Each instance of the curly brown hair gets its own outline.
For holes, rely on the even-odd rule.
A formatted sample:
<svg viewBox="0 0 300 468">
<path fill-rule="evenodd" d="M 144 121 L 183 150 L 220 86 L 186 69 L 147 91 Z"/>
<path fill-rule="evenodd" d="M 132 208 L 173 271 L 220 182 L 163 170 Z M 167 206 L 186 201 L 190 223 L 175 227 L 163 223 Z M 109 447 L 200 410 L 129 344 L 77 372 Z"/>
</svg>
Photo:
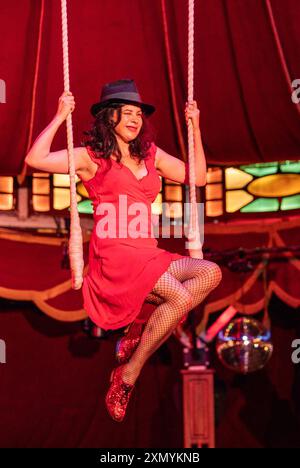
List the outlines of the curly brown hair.
<svg viewBox="0 0 300 468">
<path fill-rule="evenodd" d="M 102 109 L 98 112 L 90 130 L 88 131 L 84 131 L 83 134 L 86 135 L 85 140 L 81 142 L 82 146 L 89 146 L 95 153 L 97 158 L 109 159 L 112 154 L 117 155 L 117 161 L 120 162 L 122 155 L 118 145 L 116 137 L 114 133 L 114 129 L 119 123 L 121 119 L 121 110 L 125 103 L 116 103 Z M 131 156 L 138 157 L 139 161 L 146 158 L 149 149 L 153 140 L 153 129 L 144 113 L 142 115 L 143 123 L 140 131 L 137 137 L 129 143 L 129 152 Z M 117 120 L 114 122 L 113 117 L 116 110 L 117 112 Z"/>
</svg>

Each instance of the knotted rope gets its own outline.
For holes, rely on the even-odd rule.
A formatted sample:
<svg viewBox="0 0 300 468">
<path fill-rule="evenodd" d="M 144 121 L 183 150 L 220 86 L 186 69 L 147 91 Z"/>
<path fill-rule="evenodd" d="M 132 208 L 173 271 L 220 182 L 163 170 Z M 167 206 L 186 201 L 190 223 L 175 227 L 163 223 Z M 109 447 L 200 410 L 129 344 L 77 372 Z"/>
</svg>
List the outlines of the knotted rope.
<svg viewBox="0 0 300 468">
<path fill-rule="evenodd" d="M 66 119 L 67 137 L 67 143 L 70 181 L 70 216 L 71 220 L 70 225 L 69 252 L 70 264 L 72 275 L 72 289 L 80 289 L 83 281 L 83 270 L 84 266 L 82 233 L 77 205 L 77 200 L 75 176 L 74 148 L 73 143 L 73 135 L 72 116 L 70 112 Z M 65 92 L 70 92 L 69 69 L 68 36 L 67 9 L 66 0 L 61 0 L 62 28 L 63 63 L 64 87 Z"/>
</svg>

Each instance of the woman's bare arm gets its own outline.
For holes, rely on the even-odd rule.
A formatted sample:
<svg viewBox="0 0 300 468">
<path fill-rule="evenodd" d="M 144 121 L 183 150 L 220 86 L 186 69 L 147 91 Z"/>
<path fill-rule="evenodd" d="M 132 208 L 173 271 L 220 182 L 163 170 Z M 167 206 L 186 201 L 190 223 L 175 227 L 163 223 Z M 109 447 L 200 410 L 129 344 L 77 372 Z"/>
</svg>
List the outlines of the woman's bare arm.
<svg viewBox="0 0 300 468">
<path fill-rule="evenodd" d="M 191 119 L 193 124 L 194 136 L 195 164 L 196 186 L 202 186 L 206 185 L 206 173 L 207 169 L 205 156 L 202 144 L 199 122 L 199 111 L 195 100 L 193 103 L 186 107 L 186 120 Z M 181 183 L 187 183 L 188 164 L 181 160 L 169 154 L 160 148 L 157 147 L 155 159 L 155 165 L 159 175 L 174 181 Z"/>
<path fill-rule="evenodd" d="M 63 93 L 59 100 L 58 111 L 50 123 L 40 134 L 36 139 L 25 158 L 25 163 L 36 169 L 53 173 L 59 173 L 66 174 L 69 172 L 68 165 L 68 151 L 65 149 L 54 152 L 50 152 L 51 145 L 55 135 L 61 125 L 67 117 L 68 114 L 74 110 L 75 104 L 72 93 Z M 78 147 L 74 149 L 74 154 L 75 172 L 84 171 L 88 169 L 89 162 L 90 158 L 85 147 Z"/>
</svg>

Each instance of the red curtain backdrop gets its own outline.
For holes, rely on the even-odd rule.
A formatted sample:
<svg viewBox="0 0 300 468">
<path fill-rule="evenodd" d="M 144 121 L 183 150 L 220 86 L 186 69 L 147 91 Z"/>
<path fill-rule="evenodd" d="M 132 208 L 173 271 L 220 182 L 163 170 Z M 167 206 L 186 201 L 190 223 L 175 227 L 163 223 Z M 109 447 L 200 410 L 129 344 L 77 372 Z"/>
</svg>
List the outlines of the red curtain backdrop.
<svg viewBox="0 0 300 468">
<path fill-rule="evenodd" d="M 286 159 L 299 159 L 300 130 L 299 107 L 291 101 L 291 81 L 300 77 L 298 54 L 300 43 L 300 4 L 298 0 L 225 0 L 196 0 L 195 5 L 195 95 L 201 110 L 201 127 L 208 162 L 220 164 L 245 163 Z M 89 111 L 90 105 L 98 100 L 101 86 L 106 82 L 124 77 L 135 78 L 144 100 L 157 105 L 157 112 L 152 121 L 157 130 L 157 143 L 171 153 L 183 157 L 184 151 L 180 142 L 185 136 L 183 111 L 186 98 L 187 36 L 187 0 L 85 0 L 73 0 L 68 3 L 71 89 L 76 98 L 77 108 L 73 116 L 75 146 L 80 144 L 83 130 L 88 128 L 92 120 Z M 16 175 L 22 172 L 26 150 L 51 119 L 56 111 L 58 98 L 63 90 L 60 0 L 12 0 L 0 4 L 1 33 L 0 78 L 6 83 L 6 102 L 0 104 L 0 175 Z M 53 151 L 66 147 L 65 129 L 63 125 L 53 143 Z M 167 43 L 171 62 L 167 61 Z M 175 123 L 177 116 L 180 122 L 179 129 Z M 172 83 L 175 91 L 172 98 Z"/>
</svg>

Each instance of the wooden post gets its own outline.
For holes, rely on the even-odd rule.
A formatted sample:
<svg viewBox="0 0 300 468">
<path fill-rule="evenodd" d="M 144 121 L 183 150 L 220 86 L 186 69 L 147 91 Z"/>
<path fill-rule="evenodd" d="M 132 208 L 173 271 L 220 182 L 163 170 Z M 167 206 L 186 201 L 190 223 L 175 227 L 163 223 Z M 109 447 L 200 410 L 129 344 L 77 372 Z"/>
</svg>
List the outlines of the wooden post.
<svg viewBox="0 0 300 468">
<path fill-rule="evenodd" d="M 209 369 L 196 367 L 193 369 L 182 370 L 181 373 L 183 377 L 183 394 L 184 428 L 184 448 L 190 448 L 196 447 L 203 448 L 215 448 L 214 411 L 214 371 Z"/>
</svg>

